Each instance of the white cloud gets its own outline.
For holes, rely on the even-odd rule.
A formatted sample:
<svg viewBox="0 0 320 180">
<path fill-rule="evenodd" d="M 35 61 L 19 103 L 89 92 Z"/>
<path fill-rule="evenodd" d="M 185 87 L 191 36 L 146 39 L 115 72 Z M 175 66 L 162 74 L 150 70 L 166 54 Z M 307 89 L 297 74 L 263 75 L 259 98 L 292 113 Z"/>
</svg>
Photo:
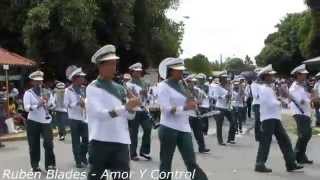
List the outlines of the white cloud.
<svg viewBox="0 0 320 180">
<path fill-rule="evenodd" d="M 256 56 L 264 46 L 263 43 L 268 34 L 276 30 L 274 27 L 287 13 L 300 12 L 308 8 L 304 5 L 303 0 L 270 0 L 266 1 L 260 0 L 181 0 L 181 5 L 177 11 L 169 11 L 168 16 L 177 21 L 183 20 L 185 23 L 185 32 L 182 47 L 184 51 L 181 57 L 189 57 L 197 54 L 202 53 L 209 57 L 210 60 L 218 59 L 221 53 L 224 57 L 235 56 L 243 57 L 247 54 L 252 57 Z M 183 16 L 190 16 L 190 19 L 184 19 Z"/>
</svg>

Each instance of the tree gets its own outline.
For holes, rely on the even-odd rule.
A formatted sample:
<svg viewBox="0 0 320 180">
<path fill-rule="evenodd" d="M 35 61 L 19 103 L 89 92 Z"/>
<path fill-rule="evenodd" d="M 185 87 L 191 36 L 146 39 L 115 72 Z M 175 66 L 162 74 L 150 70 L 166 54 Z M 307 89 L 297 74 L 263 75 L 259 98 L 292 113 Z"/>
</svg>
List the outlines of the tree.
<svg viewBox="0 0 320 180">
<path fill-rule="evenodd" d="M 296 66 L 300 64 L 305 59 L 303 55 L 303 51 L 301 49 L 303 42 L 303 37 L 305 33 L 306 29 L 305 30 L 304 24 L 308 18 L 309 14 L 308 12 L 299 13 L 289 14 L 276 25 L 278 31 L 273 33 L 269 34 L 265 41 L 265 47 L 261 51 L 256 57 L 256 61 L 258 66 L 264 66 L 268 64 L 273 64 L 277 69 L 280 73 L 287 74 Z"/>
<path fill-rule="evenodd" d="M 205 55 L 199 54 L 191 58 L 186 59 L 185 61 L 185 65 L 187 69 L 191 72 L 196 73 L 203 73 L 207 75 L 211 75 L 211 68 L 210 63 L 208 59 Z"/>
<path fill-rule="evenodd" d="M 50 68 L 54 69 L 58 76 L 59 75 L 61 79 L 64 78 L 65 67 L 70 64 L 76 64 L 81 65 L 89 63 L 90 55 L 97 47 L 95 32 L 93 26 L 97 14 L 98 8 L 95 3 L 95 1 L 89 0 L 71 0 L 67 1 L 61 0 L 51 0 L 42 2 L 31 8 L 28 12 L 26 21 L 23 27 L 24 42 L 27 48 L 27 55 L 36 59 L 46 64 L 45 68 Z M 51 79 L 55 77 L 47 77 Z"/>
<path fill-rule="evenodd" d="M 121 56 L 119 68 L 120 72 L 126 72 L 129 65 L 137 61 L 141 61 L 145 67 L 151 66 L 157 67 L 160 61 L 166 57 L 178 57 L 181 51 L 181 43 L 183 35 L 183 23 L 179 22 L 174 22 L 166 17 L 166 13 L 168 9 L 177 8 L 179 5 L 179 0 L 130 0 L 123 1 L 115 0 L 34 0 L 2 0 L 0 4 L 1 11 L 0 12 L 1 19 L 0 24 L 0 46 L 35 59 L 44 64 L 43 68 L 50 68 L 57 75 L 60 80 L 64 79 L 64 71 L 66 67 L 71 64 L 81 65 L 88 71 L 90 76 L 95 76 L 94 71 L 95 69 L 93 65 L 89 66 L 92 54 L 100 47 L 106 44 L 114 44 L 117 48 L 117 54 Z M 44 69 L 46 72 L 50 69 Z"/>
<path fill-rule="evenodd" d="M 306 0 L 306 4 L 310 7 L 311 15 L 311 26 L 310 31 L 307 38 L 306 37 L 306 41 L 304 44 L 305 51 L 305 55 L 309 58 L 313 57 L 320 56 L 320 4 L 319 0 Z"/>
<path fill-rule="evenodd" d="M 254 66 L 249 64 L 245 64 L 243 60 L 241 58 L 237 58 L 237 57 L 235 58 L 227 58 L 225 62 L 225 68 L 226 70 L 237 74 L 244 71 L 252 70 L 254 67 Z"/>
</svg>

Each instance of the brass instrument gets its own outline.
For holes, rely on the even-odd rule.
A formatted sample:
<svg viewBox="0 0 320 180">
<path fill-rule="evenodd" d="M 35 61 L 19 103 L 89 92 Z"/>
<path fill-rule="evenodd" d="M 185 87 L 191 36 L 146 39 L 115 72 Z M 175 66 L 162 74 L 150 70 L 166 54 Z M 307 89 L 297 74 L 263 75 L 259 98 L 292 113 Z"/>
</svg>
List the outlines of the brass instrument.
<svg viewBox="0 0 320 180">
<path fill-rule="evenodd" d="M 50 95 L 49 93 L 45 93 L 44 89 L 41 85 L 40 90 L 40 99 L 43 103 L 44 101 L 43 107 L 45 111 L 45 119 L 48 120 L 52 119 L 52 118 L 49 112 L 49 101 Z"/>
<path fill-rule="evenodd" d="M 86 114 L 85 103 L 86 96 L 85 89 L 86 91 L 85 87 L 81 87 L 80 90 L 79 98 L 81 110 L 82 111 L 82 115 L 85 119 L 86 118 Z"/>
<path fill-rule="evenodd" d="M 183 79 L 182 78 L 182 83 L 186 90 L 187 96 L 187 101 L 196 101 L 197 104 L 200 105 L 198 104 L 202 101 L 199 101 L 201 97 L 199 97 L 199 93 L 196 93 L 193 88 L 189 86 L 187 82 Z M 193 111 L 192 112 L 191 116 L 199 116 L 200 114 L 200 112 L 198 106 L 197 106 L 195 110 Z"/>
</svg>

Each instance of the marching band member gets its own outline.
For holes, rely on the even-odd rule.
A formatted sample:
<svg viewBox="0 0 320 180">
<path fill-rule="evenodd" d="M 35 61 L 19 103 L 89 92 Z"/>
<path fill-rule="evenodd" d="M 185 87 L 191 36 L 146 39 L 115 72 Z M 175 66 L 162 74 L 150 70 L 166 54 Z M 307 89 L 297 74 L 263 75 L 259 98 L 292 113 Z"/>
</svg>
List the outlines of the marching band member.
<svg viewBox="0 0 320 180">
<path fill-rule="evenodd" d="M 258 141 L 260 140 L 261 135 L 260 126 L 261 128 L 260 113 L 260 88 L 261 82 L 260 78 L 257 78 L 256 80 L 252 82 L 251 87 L 251 89 L 253 101 L 252 100 L 253 107 L 252 107 L 253 109 L 255 121 L 254 132 L 255 130 L 255 140 Z M 260 70 L 261 69 L 256 69 L 256 72 L 259 72 Z"/>
<path fill-rule="evenodd" d="M 286 163 L 286 167 L 288 172 L 299 169 L 304 168 L 295 162 L 295 156 L 293 151 L 291 142 L 280 120 L 281 118 L 281 103 L 275 93 L 273 89 L 273 76 L 276 72 L 272 70 L 272 65 L 268 65 L 259 72 L 258 75 L 261 79 L 263 83 L 260 88 L 260 111 L 261 129 L 262 129 L 257 156 L 256 159 L 255 171 L 259 172 L 268 173 L 273 171 L 266 167 L 265 164 L 268 158 L 271 143 L 272 139 L 272 135 L 275 135 L 284 158 Z"/>
<path fill-rule="evenodd" d="M 314 91 L 314 95 L 317 99 L 317 100 L 313 102 L 314 107 L 316 116 L 316 126 L 319 127 L 320 127 L 320 109 L 319 111 L 320 107 L 320 72 L 315 75 L 316 81 L 316 83 L 315 83 L 313 91 Z"/>
<path fill-rule="evenodd" d="M 43 146 L 45 150 L 45 170 L 55 170 L 56 166 L 55 157 L 53 149 L 53 135 L 51 125 L 52 118 L 49 113 L 48 109 L 50 105 L 49 103 L 52 99 L 52 97 L 44 97 L 42 87 L 44 73 L 40 71 L 35 71 L 29 75 L 33 87 L 25 92 L 23 99 L 24 108 L 28 113 L 28 120 L 26 121 L 27 133 L 27 137 L 29 146 L 31 165 L 33 172 L 39 172 L 42 170 L 39 168 L 40 154 L 40 138 L 42 135 L 43 141 Z"/>
<path fill-rule="evenodd" d="M 227 80 L 227 76 L 226 72 L 222 72 L 224 73 L 220 74 L 219 79 L 220 84 L 217 85 L 214 89 L 214 99 L 216 99 L 216 109 L 220 111 L 220 114 L 216 115 L 215 114 L 217 133 L 217 137 L 219 145 L 225 146 L 226 145 L 223 141 L 222 133 L 222 129 L 224 118 L 225 116 L 229 121 L 229 128 L 228 139 L 227 143 L 234 144 L 235 144 L 235 123 L 232 116 L 230 106 L 229 108 L 231 101 L 231 89 L 228 84 Z"/>
<path fill-rule="evenodd" d="M 67 68 L 66 73 L 67 78 L 73 83 L 65 90 L 64 99 L 64 104 L 67 109 L 69 122 L 70 122 L 71 133 L 72 143 L 72 149 L 77 169 L 78 168 L 82 168 L 88 164 L 86 155 L 88 151 L 88 127 L 85 115 L 85 106 L 84 102 L 85 94 L 85 87 L 83 86 L 84 82 L 84 77 L 86 74 L 81 70 L 83 69 L 76 66 L 72 65 Z"/>
<path fill-rule="evenodd" d="M 295 83 L 294 81 L 289 90 L 289 93 L 291 101 L 289 105 L 293 113 L 293 116 L 297 124 L 298 138 L 295 149 L 296 157 L 297 162 L 301 164 L 312 164 L 314 161 L 309 160 L 306 154 L 307 146 L 312 136 L 311 119 L 311 93 L 307 92 L 305 87 L 306 79 L 308 72 L 306 69 L 305 64 L 304 64 L 295 68 L 291 73 L 295 78 Z"/>
<path fill-rule="evenodd" d="M 194 179 L 201 180 L 206 180 L 208 179 L 206 175 L 196 162 L 193 146 L 190 125 L 188 119 L 188 111 L 197 109 L 197 102 L 193 99 L 188 99 L 187 89 L 180 83 L 183 77 L 183 70 L 185 70 L 183 59 L 173 58 L 167 58 L 161 62 L 159 66 L 159 75 L 165 80 L 160 83 L 158 88 L 159 96 L 159 102 L 161 110 L 161 116 L 159 132 L 160 146 L 160 173 L 167 175 L 164 179 L 172 180 L 170 176 L 172 161 L 175 150 L 177 145 L 189 172 L 195 172 Z"/>
<path fill-rule="evenodd" d="M 210 101 L 209 92 L 210 86 L 209 82 L 205 82 L 206 78 L 206 75 L 202 73 L 200 73 L 195 77 L 198 78 L 199 86 L 200 87 L 196 86 L 194 87 L 200 92 L 198 93 L 203 94 L 203 99 L 199 106 L 199 110 L 201 114 L 203 114 L 209 112 L 210 108 Z M 201 119 L 202 127 L 202 131 L 203 135 L 207 135 L 208 134 L 209 122 L 209 118 L 207 117 L 202 117 Z"/>
<path fill-rule="evenodd" d="M 143 132 L 142 141 L 139 155 L 147 160 L 151 160 L 150 151 L 151 138 L 152 122 L 150 118 L 148 113 L 145 108 L 148 94 L 147 88 L 145 82 L 143 82 L 141 78 L 143 69 L 142 68 L 142 64 L 140 63 L 135 63 L 129 67 L 130 73 L 131 71 L 132 80 L 126 83 L 127 88 L 134 92 L 137 97 L 140 97 L 143 102 L 144 103 L 142 108 L 138 108 L 135 118 L 131 121 L 129 123 L 130 134 L 131 140 L 130 150 L 131 160 L 136 161 L 140 160 L 139 159 L 137 152 L 139 126 L 141 125 Z"/>
<path fill-rule="evenodd" d="M 129 149 L 130 139 L 128 127 L 128 121 L 129 117 L 133 115 L 133 110 L 141 105 L 139 98 L 135 97 L 125 89 L 122 85 L 118 84 L 112 80 L 116 73 L 117 61 L 119 58 L 116 54 L 116 48 L 112 45 L 105 45 L 96 52 L 91 59 L 92 63 L 97 64 L 99 77 L 87 87 L 86 110 L 89 129 L 89 138 L 90 142 L 89 155 L 89 161 L 90 165 L 89 169 L 88 180 L 99 180 L 103 174 L 107 169 L 116 174 L 130 173 L 130 169 L 129 164 L 130 160 L 129 155 Z M 124 179 L 121 177 L 112 177 L 115 179 Z"/>
<path fill-rule="evenodd" d="M 59 139 L 61 141 L 65 140 L 66 131 L 65 128 L 66 121 L 68 116 L 66 106 L 65 108 L 64 102 L 65 84 L 61 82 L 60 82 L 56 84 L 56 88 L 54 89 L 53 102 L 54 106 L 53 108 L 55 112 L 55 119 L 58 125 L 58 129 Z"/>
<path fill-rule="evenodd" d="M 199 96 L 203 96 L 203 100 L 199 99 L 201 101 L 198 106 L 200 114 L 194 114 L 194 116 L 189 116 L 189 122 L 195 138 L 197 142 L 200 154 L 201 153 L 206 153 L 210 152 L 210 149 L 206 148 L 204 137 L 203 128 L 203 118 L 201 117 L 200 116 L 205 113 L 204 107 L 205 107 L 209 106 L 209 102 L 206 102 L 205 96 L 206 96 L 205 92 L 200 89 L 196 84 L 199 81 L 195 78 L 198 77 L 203 78 L 197 75 L 194 77 L 187 78 L 187 80 L 189 87 L 195 92 L 193 93 L 197 94 L 199 98 Z M 203 105 L 201 104 L 204 103 Z"/>
<path fill-rule="evenodd" d="M 245 95 L 243 91 L 240 86 L 241 86 L 239 79 L 236 79 L 233 83 L 232 102 L 232 107 L 233 115 L 236 126 L 236 133 L 242 133 L 242 125 L 245 120 L 246 116 L 245 97 L 244 97 Z"/>
<path fill-rule="evenodd" d="M 160 124 L 159 125 L 160 117 L 160 109 L 158 101 L 158 90 L 157 92 L 158 87 L 158 83 L 156 83 L 156 84 L 150 87 L 148 94 L 149 104 L 149 108 L 150 114 L 152 118 L 152 120 L 154 127 L 152 128 L 156 129 L 158 128 Z"/>
</svg>

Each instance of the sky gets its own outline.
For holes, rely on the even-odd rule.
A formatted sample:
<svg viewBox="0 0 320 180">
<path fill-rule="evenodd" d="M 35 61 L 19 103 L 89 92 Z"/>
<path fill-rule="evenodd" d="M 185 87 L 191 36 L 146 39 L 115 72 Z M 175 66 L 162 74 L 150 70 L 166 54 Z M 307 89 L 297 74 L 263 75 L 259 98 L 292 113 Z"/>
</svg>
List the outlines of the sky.
<svg viewBox="0 0 320 180">
<path fill-rule="evenodd" d="M 168 17 L 176 21 L 183 21 L 185 24 L 185 31 L 182 43 L 183 52 L 180 57 L 184 58 L 191 57 L 199 53 L 206 55 L 210 61 L 220 59 L 221 54 L 224 60 L 227 57 L 239 57 L 244 58 L 247 53 L 253 59 L 261 50 L 264 46 L 264 41 L 268 34 L 276 31 L 275 25 L 279 23 L 282 18 L 288 13 L 301 12 L 308 9 L 303 0 L 219 0 L 181 0 L 178 10 L 171 10 L 167 12 Z M 183 18 L 186 16 L 190 18 Z"/>
</svg>

